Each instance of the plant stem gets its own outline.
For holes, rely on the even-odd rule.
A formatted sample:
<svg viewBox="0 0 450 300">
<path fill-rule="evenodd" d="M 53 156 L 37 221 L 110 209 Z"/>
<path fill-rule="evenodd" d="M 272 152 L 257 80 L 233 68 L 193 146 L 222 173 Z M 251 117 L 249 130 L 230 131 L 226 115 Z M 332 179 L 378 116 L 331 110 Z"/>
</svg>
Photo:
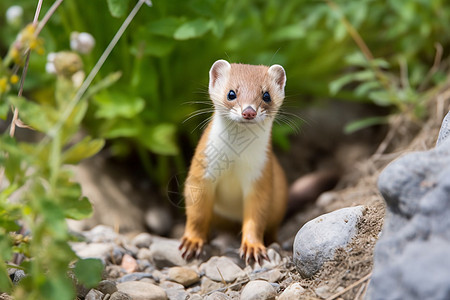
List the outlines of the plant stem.
<svg viewBox="0 0 450 300">
<path fill-rule="evenodd" d="M 54 136 L 57 131 L 62 127 L 65 121 L 70 115 L 73 110 L 77 104 L 81 99 L 97 74 L 112 51 L 127 28 L 143 4 L 149 2 L 145 0 L 139 0 L 133 9 L 127 17 L 107 47 L 99 59 L 78 90 L 74 97 L 68 105 L 59 120 L 51 130 L 48 133 L 49 136 Z"/>
</svg>

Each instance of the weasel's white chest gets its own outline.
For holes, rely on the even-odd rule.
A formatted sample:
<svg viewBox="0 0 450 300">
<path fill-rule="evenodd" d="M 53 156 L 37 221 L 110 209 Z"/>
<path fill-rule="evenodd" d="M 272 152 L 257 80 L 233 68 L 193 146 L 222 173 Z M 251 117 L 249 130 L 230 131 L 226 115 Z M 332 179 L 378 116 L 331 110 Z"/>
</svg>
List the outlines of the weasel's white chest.
<svg viewBox="0 0 450 300">
<path fill-rule="evenodd" d="M 261 177 L 267 158 L 267 152 L 270 135 L 271 126 L 264 124 L 239 124 L 235 122 L 228 122 L 218 117 L 214 117 L 212 126 L 204 153 L 207 160 L 204 177 L 212 181 L 215 187 L 215 191 L 214 208 L 216 212 L 226 217 L 236 220 L 242 220 L 243 201 L 250 191 L 253 182 Z"/>
</svg>

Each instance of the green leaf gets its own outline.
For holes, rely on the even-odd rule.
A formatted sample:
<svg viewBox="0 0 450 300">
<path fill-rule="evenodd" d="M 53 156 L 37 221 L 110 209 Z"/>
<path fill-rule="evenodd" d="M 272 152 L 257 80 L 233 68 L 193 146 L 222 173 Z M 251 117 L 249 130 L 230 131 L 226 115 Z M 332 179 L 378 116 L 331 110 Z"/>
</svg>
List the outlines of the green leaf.
<svg viewBox="0 0 450 300">
<path fill-rule="evenodd" d="M 10 107 L 6 101 L 1 101 L 1 98 L 0 100 L 0 119 L 5 120 L 6 120 L 8 114 L 10 110 Z"/>
<path fill-rule="evenodd" d="M 153 152 L 157 154 L 166 155 L 177 155 L 179 151 L 178 147 L 176 143 L 176 125 L 167 123 L 162 123 L 151 128 L 139 137 L 139 141 L 148 149 Z"/>
<path fill-rule="evenodd" d="M 113 17 L 119 18 L 124 16 L 127 11 L 129 0 L 107 0 L 108 7 L 110 12 Z"/>
<path fill-rule="evenodd" d="M 109 120 L 103 124 L 101 128 L 102 136 L 105 138 L 110 139 L 122 137 L 137 137 L 141 133 L 143 129 L 143 125 L 141 119 L 112 119 L 114 120 Z"/>
<path fill-rule="evenodd" d="M 75 266 L 74 272 L 76 277 L 82 284 L 88 288 L 92 288 L 96 286 L 101 279 L 101 277 L 104 267 L 102 262 L 98 259 L 89 258 L 87 259 L 82 259 L 78 260 Z"/>
<path fill-rule="evenodd" d="M 202 18 L 199 18 L 193 21 L 187 22 L 182 25 L 176 30 L 174 34 L 174 38 L 178 40 L 185 40 L 195 38 L 202 36 L 211 29 L 211 22 L 208 21 Z"/>
<path fill-rule="evenodd" d="M 105 141 L 102 139 L 94 139 L 93 141 L 91 137 L 87 136 L 81 141 L 70 148 L 64 152 L 62 159 L 62 163 L 72 164 L 76 164 L 82 160 L 92 156 L 99 152 L 103 148 Z"/>
<path fill-rule="evenodd" d="M 393 101 L 391 94 L 387 91 L 383 90 L 378 90 L 380 91 L 373 91 L 368 94 L 369 99 L 370 99 L 376 104 L 380 106 L 388 106 L 393 104 L 395 100 Z"/>
<path fill-rule="evenodd" d="M 94 100 L 98 106 L 98 109 L 96 113 L 96 117 L 101 118 L 112 119 L 118 117 L 133 118 L 144 109 L 145 102 L 142 98 L 128 95 L 120 92 L 108 92 L 104 91 L 94 96 Z"/>
<path fill-rule="evenodd" d="M 93 211 L 92 206 L 89 200 L 85 197 L 84 197 L 80 199 L 82 200 L 73 200 L 64 202 L 63 208 L 64 212 L 66 218 L 77 220 L 80 220 L 88 218 L 92 215 Z"/>
<path fill-rule="evenodd" d="M 377 116 L 375 117 L 371 117 L 355 121 L 350 123 L 345 126 L 344 131 L 346 134 L 350 134 L 362 129 L 372 126 L 377 125 L 385 124 L 389 121 L 387 116 Z"/>
<path fill-rule="evenodd" d="M 121 78 L 122 74 L 123 73 L 119 71 L 107 75 L 107 76 L 96 83 L 90 86 L 83 97 L 84 100 L 84 98 L 88 98 L 107 88 L 111 86 L 115 83 Z"/>
<path fill-rule="evenodd" d="M 279 28 L 280 29 L 276 30 L 272 37 L 273 41 L 294 40 L 306 37 L 306 29 L 299 23 L 295 24 L 293 24 Z"/>
<path fill-rule="evenodd" d="M 58 114 L 55 109 L 47 105 L 40 105 L 36 103 L 29 101 L 23 97 L 9 96 L 8 101 L 13 105 L 19 109 L 20 113 L 19 118 L 26 124 L 30 126 L 34 129 L 43 132 L 48 132 L 57 119 Z"/>
<path fill-rule="evenodd" d="M 173 17 L 169 17 L 162 19 L 151 22 L 145 27 L 145 30 L 154 34 L 155 34 L 167 37 L 173 38 L 175 32 L 176 32 L 177 28 L 179 28 L 182 22 L 180 19 Z"/>
</svg>

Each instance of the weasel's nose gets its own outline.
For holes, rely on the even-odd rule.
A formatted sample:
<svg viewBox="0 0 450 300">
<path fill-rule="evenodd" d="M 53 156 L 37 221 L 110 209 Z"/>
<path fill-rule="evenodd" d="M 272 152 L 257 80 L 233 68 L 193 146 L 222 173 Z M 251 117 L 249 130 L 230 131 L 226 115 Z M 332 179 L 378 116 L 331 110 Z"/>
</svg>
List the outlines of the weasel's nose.
<svg viewBox="0 0 450 300">
<path fill-rule="evenodd" d="M 251 120 L 255 118 L 257 114 L 255 110 L 250 106 L 249 106 L 242 111 L 242 115 L 244 119 Z"/>
</svg>

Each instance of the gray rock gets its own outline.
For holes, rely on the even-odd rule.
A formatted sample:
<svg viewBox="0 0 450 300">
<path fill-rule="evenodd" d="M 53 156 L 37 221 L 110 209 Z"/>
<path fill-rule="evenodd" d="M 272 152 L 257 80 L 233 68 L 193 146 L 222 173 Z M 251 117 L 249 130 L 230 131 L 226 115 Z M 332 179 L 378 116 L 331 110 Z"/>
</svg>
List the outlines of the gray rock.
<svg viewBox="0 0 450 300">
<path fill-rule="evenodd" d="M 168 298 L 170 300 L 184 300 L 189 299 L 189 295 L 185 290 L 173 289 L 167 289 L 169 290 L 165 290 Z"/>
<path fill-rule="evenodd" d="M 137 254 L 137 258 L 141 260 L 149 260 L 150 262 L 152 255 L 152 253 L 149 249 L 145 248 L 140 248 Z"/>
<path fill-rule="evenodd" d="M 161 269 L 165 267 L 180 266 L 186 265 L 186 261 L 182 258 L 180 250 L 178 248 L 181 243 L 177 240 L 167 239 L 163 238 L 159 238 L 154 240 L 150 247 L 150 252 L 151 260 L 156 267 Z"/>
<path fill-rule="evenodd" d="M 263 280 L 267 281 L 271 283 L 278 282 L 283 276 L 283 274 L 278 269 L 274 269 L 272 270 L 267 270 L 259 272 L 253 274 L 252 273 L 250 277 L 252 280 L 257 279 Z"/>
<path fill-rule="evenodd" d="M 167 298 L 166 292 L 160 287 L 153 284 L 137 281 L 129 281 L 121 283 L 117 284 L 118 291 L 128 294 L 133 300 L 166 300 Z"/>
<path fill-rule="evenodd" d="M 203 298 L 203 297 L 197 294 L 194 294 L 190 296 L 189 300 L 202 300 Z"/>
<path fill-rule="evenodd" d="M 133 245 L 138 248 L 149 248 L 153 240 L 153 238 L 151 234 L 145 232 L 137 235 L 133 238 L 131 242 L 132 244 Z"/>
<path fill-rule="evenodd" d="M 121 292 L 116 292 L 112 294 L 109 300 L 133 300 L 128 294 Z"/>
<path fill-rule="evenodd" d="M 382 234 L 375 248 L 373 273 L 367 294 L 369 299 L 375 300 L 382 299 L 450 299 L 450 261 L 447 256 L 450 251 L 450 198 L 450 139 L 445 137 L 448 130 L 448 115 L 447 122 L 441 129 L 441 138 L 438 142 L 438 146 L 432 150 L 407 154 L 387 166 L 380 175 L 378 185 L 387 205 L 387 214 Z"/>
<path fill-rule="evenodd" d="M 201 280 L 201 291 L 203 294 L 211 292 L 215 290 L 217 290 L 224 287 L 226 285 L 221 282 L 217 282 L 212 280 L 207 277 L 202 277 Z"/>
<path fill-rule="evenodd" d="M 231 298 L 227 295 L 225 293 L 219 292 L 215 292 L 211 294 L 204 298 L 206 300 L 231 300 Z"/>
<path fill-rule="evenodd" d="M 168 274 L 169 280 L 179 283 L 186 287 L 187 287 L 199 281 L 200 279 L 197 273 L 193 270 L 188 268 L 178 267 L 172 267 L 174 268 L 170 268 Z"/>
<path fill-rule="evenodd" d="M 440 129 L 438 138 L 437 142 L 437 146 L 443 142 L 450 134 L 450 110 L 445 117 L 443 121 Z"/>
<path fill-rule="evenodd" d="M 82 232 L 82 234 L 86 239 L 88 242 L 93 243 L 114 243 L 122 240 L 122 237 L 117 233 L 116 233 L 112 227 L 104 225 L 98 225 L 91 229 L 92 230 Z"/>
<path fill-rule="evenodd" d="M 241 277 L 245 276 L 245 272 L 230 259 L 226 257 L 218 257 L 213 257 L 205 263 L 200 266 L 200 270 L 206 274 L 204 275 L 215 281 L 221 282 L 222 281 L 228 282 L 232 282 Z"/>
<path fill-rule="evenodd" d="M 13 278 L 13 282 L 14 284 L 18 284 L 25 276 L 26 278 L 26 275 L 24 271 L 19 269 L 17 269 L 14 273 Z"/>
<path fill-rule="evenodd" d="M 300 229 L 296 235 L 293 248 L 293 260 L 299 273 L 304 277 L 308 278 L 314 275 L 321 267 L 324 262 L 333 258 L 335 251 L 339 248 L 345 247 L 351 240 L 357 231 L 357 224 L 363 213 L 364 206 L 357 206 L 355 207 L 343 208 L 327 214 L 322 215 L 308 222 Z"/>
<path fill-rule="evenodd" d="M 136 273 L 131 273 L 124 276 L 117 280 L 118 284 L 119 283 L 130 281 L 136 281 L 140 280 L 144 278 L 153 278 L 152 274 L 150 273 L 138 272 L 134 272 Z"/>
<path fill-rule="evenodd" d="M 98 258 L 105 262 L 105 260 L 106 262 L 115 248 L 115 244 L 111 243 L 92 243 L 88 244 L 82 243 L 80 244 L 76 243 L 71 245 L 73 249 L 80 258 Z"/>
<path fill-rule="evenodd" d="M 145 214 L 145 222 L 149 229 L 153 232 L 159 235 L 167 235 L 170 231 L 173 225 L 173 218 L 170 212 L 167 207 L 161 206 L 154 206 L 147 210 Z"/>
<path fill-rule="evenodd" d="M 267 281 L 259 280 L 253 280 L 255 281 L 250 281 L 244 288 L 242 291 L 241 296 L 241 300 L 258 300 L 275 299 L 276 295 L 276 291 L 274 287 L 269 283 Z"/>
<path fill-rule="evenodd" d="M 300 284 L 300 283 L 297 282 L 292 284 L 284 290 L 278 298 L 278 300 L 286 300 L 297 299 L 301 299 L 302 294 L 304 294 L 305 290 Z"/>
<path fill-rule="evenodd" d="M 104 294 L 109 294 L 111 295 L 117 291 L 116 283 L 114 281 L 106 280 L 101 280 L 97 287 L 97 290 L 101 291 Z"/>
<path fill-rule="evenodd" d="M 102 300 L 102 299 L 104 295 L 103 293 L 97 290 L 93 289 L 91 289 L 88 293 L 85 298 L 85 300 Z"/>
</svg>

